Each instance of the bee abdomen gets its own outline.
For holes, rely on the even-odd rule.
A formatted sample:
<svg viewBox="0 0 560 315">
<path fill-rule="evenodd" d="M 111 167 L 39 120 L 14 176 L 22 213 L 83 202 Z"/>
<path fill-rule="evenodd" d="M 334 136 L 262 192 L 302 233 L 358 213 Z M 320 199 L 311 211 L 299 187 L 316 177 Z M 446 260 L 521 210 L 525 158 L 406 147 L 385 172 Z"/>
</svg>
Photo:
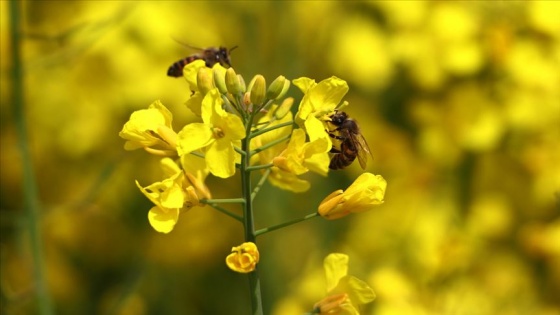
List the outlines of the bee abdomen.
<svg viewBox="0 0 560 315">
<path fill-rule="evenodd" d="M 173 77 L 179 77 L 183 76 L 183 69 L 185 65 L 194 61 L 195 60 L 200 59 L 202 59 L 198 56 L 193 55 L 182 59 L 174 63 L 174 64 L 170 66 L 167 72 L 167 75 Z"/>
</svg>

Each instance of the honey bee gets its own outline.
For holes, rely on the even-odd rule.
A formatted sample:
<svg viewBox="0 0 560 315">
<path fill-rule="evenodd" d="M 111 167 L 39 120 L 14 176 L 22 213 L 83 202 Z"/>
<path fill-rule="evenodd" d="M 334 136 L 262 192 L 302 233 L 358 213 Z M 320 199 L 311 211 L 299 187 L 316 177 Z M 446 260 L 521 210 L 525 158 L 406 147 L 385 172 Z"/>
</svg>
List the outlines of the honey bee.
<svg viewBox="0 0 560 315">
<path fill-rule="evenodd" d="M 217 47 L 210 47 L 205 49 L 197 48 L 186 45 L 191 48 L 199 50 L 199 52 L 191 55 L 179 60 L 173 64 L 168 68 L 167 75 L 171 77 L 183 77 L 183 70 L 184 66 L 196 60 L 204 60 L 207 67 L 212 67 L 214 64 L 219 63 L 224 67 L 231 67 L 230 52 L 238 47 L 236 45 L 228 50 L 227 48 L 223 47 L 215 48 Z"/>
<path fill-rule="evenodd" d="M 337 111 L 330 116 L 330 123 L 336 127 L 334 130 L 328 131 L 330 137 L 340 141 L 339 150 L 333 147 L 330 152 L 334 154 L 330 161 L 329 168 L 333 170 L 337 170 L 342 169 L 350 165 L 357 157 L 361 167 L 365 169 L 367 163 L 368 155 L 372 156 L 368 145 L 360 131 L 360 129 L 356 121 L 351 118 L 344 112 L 340 111 Z"/>
</svg>

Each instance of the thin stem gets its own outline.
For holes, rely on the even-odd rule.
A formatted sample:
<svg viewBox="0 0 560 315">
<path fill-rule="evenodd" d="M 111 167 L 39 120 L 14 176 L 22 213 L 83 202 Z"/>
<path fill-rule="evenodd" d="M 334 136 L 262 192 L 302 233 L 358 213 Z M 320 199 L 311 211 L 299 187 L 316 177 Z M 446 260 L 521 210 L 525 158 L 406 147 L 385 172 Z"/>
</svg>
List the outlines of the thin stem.
<svg viewBox="0 0 560 315">
<path fill-rule="evenodd" d="M 253 200 L 256 196 L 259 191 L 266 181 L 271 172 L 271 170 L 272 169 L 268 168 L 260 179 L 256 186 L 255 186 L 251 195 L 251 200 Z"/>
<path fill-rule="evenodd" d="M 24 93 L 23 72 L 21 56 L 21 17 L 20 10 L 21 2 L 17 0 L 9 1 L 10 19 L 12 70 L 11 74 L 13 87 L 13 107 L 16 130 L 23 169 L 23 183 L 24 205 L 26 212 L 30 243 L 33 259 L 32 263 L 33 275 L 35 282 L 39 314 L 46 315 L 54 314 L 53 308 L 46 282 L 41 231 L 39 221 L 40 204 L 37 189 L 31 155 L 27 142 L 27 129 L 24 110 Z"/>
<path fill-rule="evenodd" d="M 230 203 L 239 203 L 243 204 L 245 203 L 245 199 L 243 198 L 231 198 L 229 199 L 203 199 L 200 201 L 207 204 L 211 204 Z"/>
<path fill-rule="evenodd" d="M 275 140 L 268 143 L 260 147 L 259 147 L 251 152 L 250 151 L 251 155 L 258 153 L 267 149 L 277 144 L 282 143 L 286 141 L 291 138 L 291 133 L 290 135 L 286 135 L 286 136 Z"/>
<path fill-rule="evenodd" d="M 257 165 L 248 167 L 246 170 L 250 172 L 263 169 L 270 169 L 270 168 L 275 165 L 271 163 L 269 164 Z"/>
<path fill-rule="evenodd" d="M 245 156 L 247 153 L 243 150 L 240 148 L 234 146 L 234 150 L 242 156 Z"/>
<path fill-rule="evenodd" d="M 252 203 L 252 198 L 251 171 L 248 170 L 250 163 L 251 154 L 250 149 L 250 143 L 251 141 L 250 134 L 253 121 L 255 115 L 252 113 L 246 123 L 246 136 L 242 143 L 242 150 L 248 154 L 242 156 L 240 168 L 241 168 L 242 194 L 246 201 L 243 205 L 243 213 L 245 236 L 245 241 L 256 243 L 256 239 Z M 258 268 L 248 274 L 250 289 L 252 315 L 263 315 L 261 290 L 260 285 L 260 280 L 258 274 Z"/>
<path fill-rule="evenodd" d="M 317 212 L 306 215 L 305 217 L 304 217 L 293 220 L 280 224 L 266 228 L 260 229 L 255 232 L 256 236 L 259 236 L 266 233 L 270 232 L 301 222 L 315 217 L 319 215 L 318 212 Z"/>
<path fill-rule="evenodd" d="M 287 122 L 281 123 L 273 126 L 255 131 L 252 133 L 251 133 L 250 137 L 253 138 L 259 135 L 266 133 L 270 131 L 284 127 L 293 125 L 293 121 L 289 121 Z"/>
<path fill-rule="evenodd" d="M 215 203 L 207 203 L 211 206 L 216 210 L 236 220 L 240 222 L 243 222 L 243 217 L 240 216 L 229 211 Z"/>
</svg>

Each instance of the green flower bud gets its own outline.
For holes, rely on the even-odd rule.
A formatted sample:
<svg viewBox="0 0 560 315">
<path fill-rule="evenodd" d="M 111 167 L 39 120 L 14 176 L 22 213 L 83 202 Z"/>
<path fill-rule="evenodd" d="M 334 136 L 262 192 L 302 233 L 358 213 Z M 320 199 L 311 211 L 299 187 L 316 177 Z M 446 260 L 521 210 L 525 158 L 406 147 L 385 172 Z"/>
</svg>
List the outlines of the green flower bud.
<svg viewBox="0 0 560 315">
<path fill-rule="evenodd" d="M 290 81 L 288 80 L 283 76 L 278 76 L 270 85 L 267 91 L 266 95 L 267 99 L 274 99 L 274 100 L 282 98 L 286 93 L 288 90 L 290 86 Z"/>
<path fill-rule="evenodd" d="M 213 80 L 212 69 L 205 67 L 203 67 L 198 70 L 197 77 L 197 86 L 202 95 L 204 95 L 209 91 L 214 88 L 214 84 Z"/>
<path fill-rule="evenodd" d="M 286 98 L 282 103 L 276 110 L 274 113 L 275 118 L 279 120 L 286 116 L 286 115 L 290 110 L 293 104 L 294 100 L 292 97 L 288 97 L 290 98 Z"/>
<path fill-rule="evenodd" d="M 216 64 L 213 68 L 213 74 L 214 84 L 222 94 L 226 94 L 227 93 L 226 82 L 225 75 L 226 77 L 226 69 L 221 66 L 222 65 Z"/>
<path fill-rule="evenodd" d="M 253 104 L 258 105 L 262 104 L 265 99 L 266 93 L 266 82 L 265 78 L 261 75 L 256 75 L 254 78 L 252 86 L 250 91 L 250 99 L 252 103 Z"/>
<path fill-rule="evenodd" d="M 237 76 L 239 80 L 239 83 L 241 88 L 241 92 L 244 93 L 247 91 L 246 83 L 245 82 L 244 78 L 240 75 L 238 74 Z"/>
<path fill-rule="evenodd" d="M 225 77 L 225 81 L 227 88 L 228 92 L 232 94 L 233 95 L 237 95 L 242 92 L 241 85 L 239 81 L 239 77 L 236 73 L 234 69 L 230 67 L 226 71 Z"/>
</svg>

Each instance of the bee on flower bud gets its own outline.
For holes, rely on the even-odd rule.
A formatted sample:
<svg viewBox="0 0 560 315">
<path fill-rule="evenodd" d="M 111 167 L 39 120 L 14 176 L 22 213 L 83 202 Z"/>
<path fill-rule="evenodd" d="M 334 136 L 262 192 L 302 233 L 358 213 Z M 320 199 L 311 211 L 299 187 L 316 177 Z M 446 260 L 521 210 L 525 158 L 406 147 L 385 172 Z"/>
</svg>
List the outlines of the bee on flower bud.
<svg viewBox="0 0 560 315">
<path fill-rule="evenodd" d="M 219 46 L 221 47 L 198 48 L 183 44 L 184 45 L 193 49 L 198 50 L 198 52 L 179 60 L 174 63 L 168 68 L 167 75 L 171 77 L 183 77 L 183 70 L 184 66 L 196 60 L 201 60 L 205 61 L 207 67 L 211 68 L 214 64 L 218 63 L 226 68 L 231 67 L 230 53 L 239 46 L 235 46 L 229 49 Z"/>
</svg>

